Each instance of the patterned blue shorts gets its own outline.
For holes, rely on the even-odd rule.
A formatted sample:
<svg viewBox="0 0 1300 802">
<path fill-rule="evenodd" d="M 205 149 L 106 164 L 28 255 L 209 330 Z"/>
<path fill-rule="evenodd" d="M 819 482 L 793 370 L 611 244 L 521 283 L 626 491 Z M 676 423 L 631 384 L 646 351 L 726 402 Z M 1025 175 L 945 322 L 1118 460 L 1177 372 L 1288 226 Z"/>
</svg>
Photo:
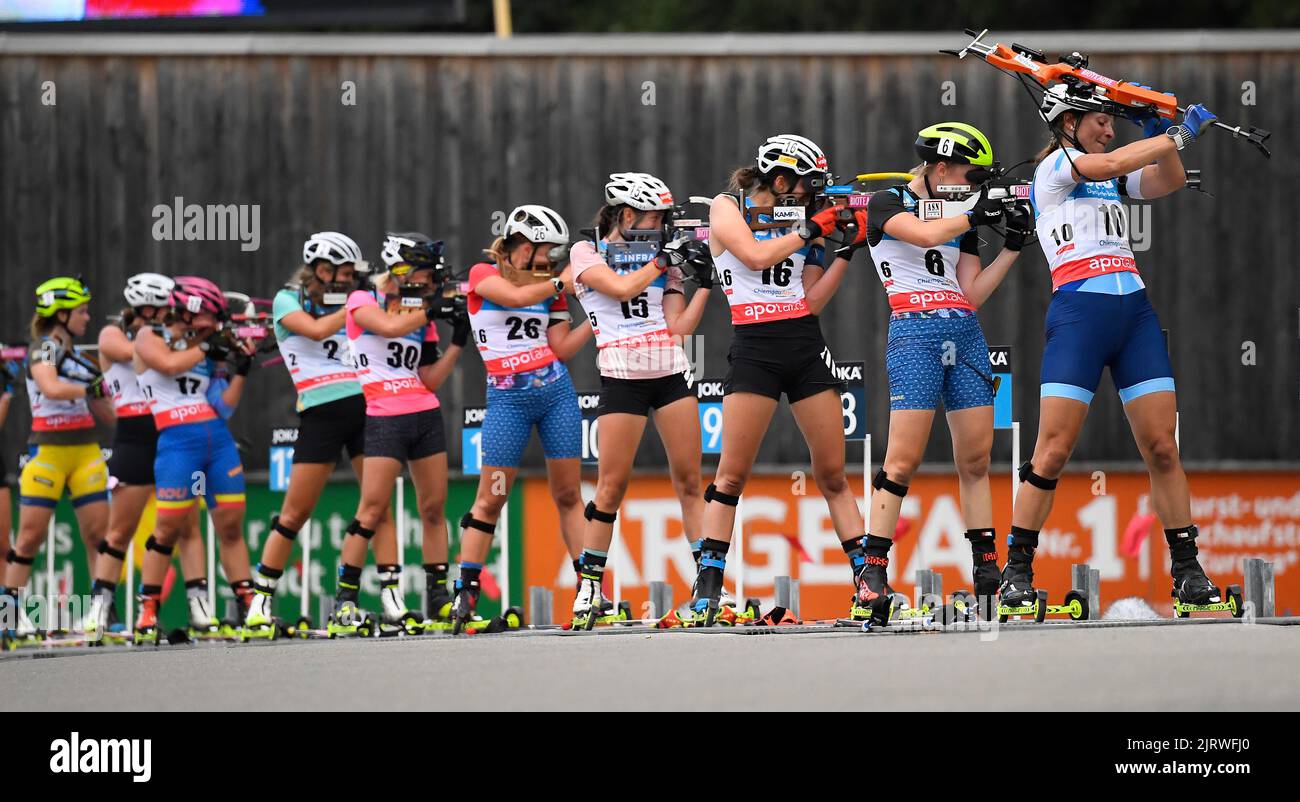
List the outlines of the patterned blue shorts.
<svg viewBox="0 0 1300 802">
<path fill-rule="evenodd" d="M 482 427 L 483 466 L 518 467 L 535 425 L 538 431 L 546 459 L 577 458 L 581 456 L 582 420 L 574 387 L 565 370 L 562 375 L 544 385 L 517 387 L 513 389 L 487 388 L 487 408 Z"/>
<path fill-rule="evenodd" d="M 943 315 L 933 312 L 899 314 L 891 318 L 886 356 L 889 379 L 891 410 L 936 410 L 941 399 L 948 412 L 980 406 L 992 406 L 994 398 L 994 385 L 989 363 L 988 348 L 977 318 L 973 313 L 942 309 Z"/>
</svg>

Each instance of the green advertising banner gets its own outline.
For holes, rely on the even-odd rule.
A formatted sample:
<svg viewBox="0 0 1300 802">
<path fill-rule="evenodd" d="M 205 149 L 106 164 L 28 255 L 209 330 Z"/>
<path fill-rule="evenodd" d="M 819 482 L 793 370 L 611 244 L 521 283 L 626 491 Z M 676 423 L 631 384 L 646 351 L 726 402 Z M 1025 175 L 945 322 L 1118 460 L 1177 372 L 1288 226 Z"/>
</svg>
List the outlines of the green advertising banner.
<svg viewBox="0 0 1300 802">
<path fill-rule="evenodd" d="M 353 480 L 328 484 L 314 512 L 311 527 L 304 527 L 276 594 L 276 614 L 289 621 L 296 620 L 300 612 L 304 574 L 309 578 L 308 614 L 319 627 L 321 595 L 331 602 L 336 588 L 339 553 L 347 526 L 356 511 L 360 489 Z M 88 596 L 91 580 L 84 547 L 78 535 L 71 505 L 65 498 L 56 509 L 52 556 L 44 543 L 34 568 L 27 596 L 47 597 L 49 569 L 53 567 L 54 587 L 59 596 Z M 422 534 L 413 487 L 408 480 L 404 483 L 405 535 L 403 589 L 408 607 L 414 611 L 422 609 L 425 584 L 421 552 Z M 246 537 L 254 569 L 270 527 L 271 518 L 280 508 L 284 493 L 273 492 L 264 484 L 250 484 L 247 489 Z M 521 524 L 523 518 L 521 480 L 517 481 L 509 500 L 510 605 L 524 607 L 524 580 Z M 504 588 L 500 530 L 488 561 L 479 613 L 486 618 L 501 613 Z M 449 482 L 447 509 L 453 566 L 458 551 L 459 530 L 455 523 L 472 506 L 477 486 L 476 480 L 457 480 Z M 164 627 L 184 627 L 188 621 L 184 582 L 178 561 L 174 563 L 176 576 L 161 612 Z M 365 610 L 379 612 L 378 580 L 372 555 L 362 574 L 361 605 Z M 233 596 L 217 561 L 215 581 L 217 602 L 215 612 L 221 618 Z M 78 628 L 85 604 L 73 603 L 64 608 L 71 611 L 73 628 Z M 310 570 L 304 571 L 301 551 L 311 531 Z M 118 590 L 118 609 L 125 615 L 125 585 Z M 397 515 L 396 492 L 392 512 Z"/>
</svg>

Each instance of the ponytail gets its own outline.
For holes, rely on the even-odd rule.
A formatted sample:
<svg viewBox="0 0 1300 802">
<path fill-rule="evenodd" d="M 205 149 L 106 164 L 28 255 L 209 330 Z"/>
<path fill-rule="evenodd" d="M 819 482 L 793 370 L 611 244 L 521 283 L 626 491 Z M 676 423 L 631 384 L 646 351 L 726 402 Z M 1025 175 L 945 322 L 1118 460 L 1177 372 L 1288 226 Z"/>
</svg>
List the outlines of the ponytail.
<svg viewBox="0 0 1300 802">
<path fill-rule="evenodd" d="M 617 227 L 623 210 L 628 207 L 624 204 L 614 206 L 608 205 L 603 205 L 594 218 L 593 223 L 597 230 L 598 237 L 609 232 Z"/>
</svg>

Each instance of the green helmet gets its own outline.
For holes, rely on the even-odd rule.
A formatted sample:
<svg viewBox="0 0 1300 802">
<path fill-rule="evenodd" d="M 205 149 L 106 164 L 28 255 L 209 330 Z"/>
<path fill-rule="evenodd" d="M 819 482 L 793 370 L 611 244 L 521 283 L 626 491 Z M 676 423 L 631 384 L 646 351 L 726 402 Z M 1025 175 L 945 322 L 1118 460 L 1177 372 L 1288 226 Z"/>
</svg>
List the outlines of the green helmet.
<svg viewBox="0 0 1300 802">
<path fill-rule="evenodd" d="M 62 310 L 72 310 L 91 301 L 90 289 L 78 278 L 66 277 L 57 277 L 45 281 L 36 288 L 36 308 L 38 316 L 47 318 Z"/>
<path fill-rule="evenodd" d="M 993 151 L 988 139 L 983 133 L 973 126 L 960 122 L 943 122 L 926 127 L 919 132 L 915 144 L 915 148 L 919 156 L 927 163 L 947 161 L 990 167 L 993 163 Z"/>
</svg>

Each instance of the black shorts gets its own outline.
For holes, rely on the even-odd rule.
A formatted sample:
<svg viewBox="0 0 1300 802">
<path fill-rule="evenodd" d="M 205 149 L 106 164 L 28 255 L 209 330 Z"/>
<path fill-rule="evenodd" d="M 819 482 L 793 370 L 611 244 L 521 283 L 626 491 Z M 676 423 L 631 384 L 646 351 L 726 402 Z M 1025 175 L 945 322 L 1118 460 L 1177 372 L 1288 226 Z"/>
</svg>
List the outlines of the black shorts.
<svg viewBox="0 0 1300 802">
<path fill-rule="evenodd" d="M 300 420 L 298 438 L 294 445 L 293 463 L 334 465 L 338 462 L 341 451 L 346 448 L 349 459 L 365 455 L 366 408 L 364 396 L 357 394 L 306 409 L 299 413 Z"/>
<path fill-rule="evenodd" d="M 794 319 L 737 326 L 728 355 L 729 368 L 724 384 L 724 393 L 748 392 L 779 400 L 783 392 L 791 404 L 829 389 L 842 392 L 846 385 L 836 377 L 834 360 L 822 336 L 818 319 L 810 315 Z"/>
<path fill-rule="evenodd" d="M 600 399 L 597 414 L 620 413 L 647 416 L 650 409 L 657 410 L 680 399 L 694 396 L 694 392 L 682 373 L 651 379 L 621 379 L 602 376 Z"/>
<path fill-rule="evenodd" d="M 111 455 L 107 463 L 111 485 L 149 486 L 155 484 L 154 468 L 157 449 L 158 434 L 152 415 L 143 415 L 118 419 L 111 446 Z"/>
<path fill-rule="evenodd" d="M 365 429 L 366 455 L 370 457 L 388 457 L 403 461 L 423 459 L 447 451 L 440 407 L 431 410 L 394 416 L 369 416 L 365 418 Z"/>
</svg>

